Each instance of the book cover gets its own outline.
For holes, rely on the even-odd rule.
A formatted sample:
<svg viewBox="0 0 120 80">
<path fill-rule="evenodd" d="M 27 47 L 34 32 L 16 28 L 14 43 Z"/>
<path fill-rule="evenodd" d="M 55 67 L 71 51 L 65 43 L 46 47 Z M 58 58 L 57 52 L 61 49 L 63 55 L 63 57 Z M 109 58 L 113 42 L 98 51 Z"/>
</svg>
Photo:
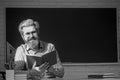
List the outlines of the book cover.
<svg viewBox="0 0 120 80">
<path fill-rule="evenodd" d="M 45 54 L 41 56 L 35 56 L 27 55 L 28 68 L 31 69 L 32 69 L 33 64 L 36 62 L 36 67 L 37 67 L 46 62 L 48 62 L 50 66 L 55 64 L 56 62 L 57 64 L 56 51 L 52 51 L 52 52 Z"/>
</svg>

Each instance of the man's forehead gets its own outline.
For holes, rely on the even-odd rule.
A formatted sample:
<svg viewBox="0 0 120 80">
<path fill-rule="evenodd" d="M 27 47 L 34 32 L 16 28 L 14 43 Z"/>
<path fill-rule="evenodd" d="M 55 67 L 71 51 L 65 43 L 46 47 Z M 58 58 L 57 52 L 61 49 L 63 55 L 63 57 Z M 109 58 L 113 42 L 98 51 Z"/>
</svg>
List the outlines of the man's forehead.
<svg viewBox="0 0 120 80">
<path fill-rule="evenodd" d="M 36 31 L 35 27 L 34 26 L 30 26 L 28 27 L 23 27 L 23 32 L 29 32 Z"/>
</svg>

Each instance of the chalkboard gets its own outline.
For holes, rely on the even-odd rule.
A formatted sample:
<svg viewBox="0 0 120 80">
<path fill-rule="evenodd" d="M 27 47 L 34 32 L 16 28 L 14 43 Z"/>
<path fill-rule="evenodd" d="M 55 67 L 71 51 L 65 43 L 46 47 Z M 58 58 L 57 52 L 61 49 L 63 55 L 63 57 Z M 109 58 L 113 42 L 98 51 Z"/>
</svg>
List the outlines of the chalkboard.
<svg viewBox="0 0 120 80">
<path fill-rule="evenodd" d="M 118 62 L 117 42 L 117 9 L 115 8 L 6 8 L 6 39 L 13 47 L 17 48 L 23 41 L 18 31 L 18 25 L 22 20 L 30 18 L 35 20 L 39 22 L 40 24 L 40 39 L 44 41 L 53 43 L 55 46 L 59 54 L 60 58 L 62 62 L 82 63 L 109 63 Z"/>
</svg>

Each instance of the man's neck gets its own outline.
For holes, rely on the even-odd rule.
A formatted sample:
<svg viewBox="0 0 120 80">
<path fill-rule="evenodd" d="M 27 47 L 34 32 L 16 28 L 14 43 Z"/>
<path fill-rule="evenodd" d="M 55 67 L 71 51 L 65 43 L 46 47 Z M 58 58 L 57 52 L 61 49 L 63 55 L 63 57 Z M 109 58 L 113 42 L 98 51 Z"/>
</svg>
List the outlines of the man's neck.
<svg viewBox="0 0 120 80">
<path fill-rule="evenodd" d="M 32 49 L 37 50 L 41 49 L 40 48 L 40 44 L 39 46 L 40 43 Z"/>
</svg>

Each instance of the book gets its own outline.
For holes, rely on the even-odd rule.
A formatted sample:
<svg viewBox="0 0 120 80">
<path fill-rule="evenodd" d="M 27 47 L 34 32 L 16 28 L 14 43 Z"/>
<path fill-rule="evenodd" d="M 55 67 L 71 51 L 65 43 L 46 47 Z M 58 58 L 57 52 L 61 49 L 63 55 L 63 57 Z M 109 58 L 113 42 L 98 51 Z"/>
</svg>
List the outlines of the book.
<svg viewBox="0 0 120 80">
<path fill-rule="evenodd" d="M 6 80 L 14 80 L 14 70 L 6 70 Z"/>
<path fill-rule="evenodd" d="M 34 67 L 37 67 L 41 65 L 46 62 L 49 63 L 50 66 L 55 65 L 53 64 L 57 63 L 56 51 L 51 51 L 53 52 L 47 53 L 41 56 L 31 55 L 27 55 L 27 61 L 29 70 L 30 68 L 31 70 L 33 66 L 36 61 L 36 66 Z"/>
<path fill-rule="evenodd" d="M 120 75 L 116 74 L 115 75 L 113 74 L 105 74 L 101 75 L 103 74 L 99 75 L 100 74 L 96 75 L 98 74 L 94 75 L 88 75 L 88 78 L 91 79 L 98 78 L 96 79 L 101 78 L 120 78 Z"/>
<path fill-rule="evenodd" d="M 27 80 L 27 71 L 17 70 L 15 71 L 14 80 Z"/>
</svg>

